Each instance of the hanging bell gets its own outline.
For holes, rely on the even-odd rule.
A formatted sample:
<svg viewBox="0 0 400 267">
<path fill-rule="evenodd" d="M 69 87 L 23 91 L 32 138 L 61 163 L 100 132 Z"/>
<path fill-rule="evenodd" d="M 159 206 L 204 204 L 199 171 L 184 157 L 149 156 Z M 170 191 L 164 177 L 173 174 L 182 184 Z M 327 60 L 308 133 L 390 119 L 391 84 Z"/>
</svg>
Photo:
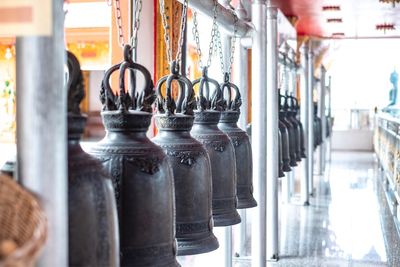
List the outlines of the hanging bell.
<svg viewBox="0 0 400 267">
<path fill-rule="evenodd" d="M 279 162 L 278 169 L 278 177 L 281 178 L 285 176 L 284 172 L 283 171 L 283 166 L 282 149 L 282 138 L 279 130 L 278 133 L 278 139 L 279 145 L 278 143 L 279 148 L 278 153 L 278 158 Z"/>
<path fill-rule="evenodd" d="M 288 134 L 289 147 L 290 163 L 289 163 L 291 167 L 295 167 L 297 166 L 296 153 L 296 135 L 292 123 L 287 120 L 286 116 L 285 101 L 285 97 L 282 95 L 280 95 L 279 110 L 279 118 L 280 120 L 286 127 Z"/>
<path fill-rule="evenodd" d="M 296 113 L 294 109 L 294 102 L 292 98 L 294 97 L 290 96 L 286 93 L 285 105 L 286 113 L 287 120 L 293 125 L 295 136 L 295 143 L 296 157 L 296 161 L 299 162 L 301 161 L 301 131 L 298 120 L 296 118 Z"/>
<path fill-rule="evenodd" d="M 252 151 L 249 137 L 246 132 L 240 129 L 237 124 L 240 114 L 240 107 L 242 103 L 240 93 L 237 86 L 229 82 L 229 78 L 226 74 L 225 82 L 222 86 L 222 95 L 224 95 L 225 88 L 227 89 L 228 97 L 228 101 L 225 100 L 223 105 L 224 109 L 221 113 L 221 117 L 218 126 L 230 139 L 235 149 L 235 159 L 237 183 L 237 193 L 238 203 L 237 208 L 240 209 L 256 207 L 257 203 L 253 196 L 252 167 Z M 232 88 L 235 92 L 235 95 L 233 99 Z"/>
<path fill-rule="evenodd" d="M 100 162 L 83 151 L 80 145 L 80 138 L 83 133 L 86 121 L 86 117 L 81 114 L 79 105 L 84 97 L 84 91 L 83 78 L 79 63 L 76 57 L 71 53 L 67 51 L 69 77 L 67 85 L 68 91 L 68 217 L 69 235 L 68 239 L 69 247 L 69 262 L 70 266 L 102 266 L 119 267 L 119 253 L 118 224 L 115 199 L 111 180 L 104 170 Z"/>
<path fill-rule="evenodd" d="M 173 172 L 175 185 L 176 219 L 176 236 L 178 243 L 178 255 L 191 255 L 213 251 L 219 247 L 218 241 L 213 233 L 212 204 L 212 188 L 211 165 L 208 155 L 202 144 L 195 140 L 190 134 L 194 119 L 193 112 L 193 105 L 195 104 L 193 87 L 191 82 L 186 77 L 180 76 L 177 65 L 174 61 L 171 67 L 171 75 L 161 78 L 157 86 L 157 109 L 158 113 L 155 117 L 156 124 L 159 131 L 153 141 L 161 147 L 166 153 Z M 179 94 L 181 97 L 176 104 L 172 97 L 172 83 L 174 80 L 179 82 Z M 166 97 L 162 95 L 161 88 L 166 82 Z"/>
<path fill-rule="evenodd" d="M 290 162 L 289 142 L 289 137 L 286 125 L 279 119 L 279 133 L 281 137 L 282 155 L 282 161 L 283 163 L 282 168 L 283 172 L 289 172 L 291 171 Z"/>
<path fill-rule="evenodd" d="M 128 44 L 124 46 L 124 61 L 112 67 L 106 72 L 102 83 L 101 96 L 103 107 L 101 114 L 106 131 L 106 136 L 92 149 L 91 153 L 102 161 L 103 165 L 112 177 L 117 202 L 120 228 L 120 244 L 121 266 L 179 266 L 176 260 L 176 250 L 174 213 L 175 209 L 174 198 L 173 175 L 166 156 L 163 151 L 146 137 L 146 132 L 151 122 L 152 114 L 152 105 L 155 99 L 152 80 L 149 71 L 144 67 L 132 61 L 131 48 Z M 144 78 L 144 89 L 140 94 L 136 92 L 135 83 L 132 83 L 131 94 L 125 91 L 125 70 L 140 72 Z M 109 84 L 111 75 L 119 69 L 119 96 L 115 95 Z"/>
<path fill-rule="evenodd" d="M 305 139 L 304 130 L 303 126 L 301 122 L 297 117 L 299 114 L 300 109 L 297 98 L 293 97 L 292 96 L 293 104 L 293 109 L 295 113 L 294 118 L 296 118 L 297 121 L 300 128 L 300 152 L 301 158 L 306 158 L 305 149 Z"/>
<path fill-rule="evenodd" d="M 219 129 L 217 125 L 221 116 L 222 102 L 222 94 L 220 87 L 216 87 L 210 100 L 207 95 L 205 97 L 197 99 L 197 105 L 199 109 L 195 111 L 195 118 L 193 127 L 191 133 L 193 137 L 203 144 L 210 158 L 212 175 L 212 185 L 213 195 L 212 206 L 214 222 L 215 226 L 227 226 L 236 224 L 242 222 L 237 211 L 236 180 L 236 170 L 234 148 L 228 136 Z M 204 103 L 206 99 L 209 104 L 205 105 Z"/>
</svg>

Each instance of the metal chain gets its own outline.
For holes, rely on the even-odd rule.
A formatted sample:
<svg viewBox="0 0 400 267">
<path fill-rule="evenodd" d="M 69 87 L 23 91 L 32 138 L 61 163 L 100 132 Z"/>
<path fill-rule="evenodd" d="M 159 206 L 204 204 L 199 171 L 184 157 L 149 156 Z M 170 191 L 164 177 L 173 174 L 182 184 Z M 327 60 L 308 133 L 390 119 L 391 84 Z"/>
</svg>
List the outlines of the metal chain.
<svg viewBox="0 0 400 267">
<path fill-rule="evenodd" d="M 232 13 L 234 17 L 234 34 L 231 41 L 231 47 L 229 63 L 229 69 L 225 70 L 224 58 L 222 50 L 222 46 L 221 35 L 219 29 L 217 24 L 216 43 L 216 47 L 219 51 L 219 55 L 221 68 L 222 74 L 228 73 L 229 76 L 232 71 L 234 58 L 234 56 L 236 43 L 237 27 L 238 22 L 238 18 L 234 12 L 232 10 Z"/>
<path fill-rule="evenodd" d="M 165 4 L 164 0 L 159 0 L 160 10 L 164 32 L 164 40 L 166 45 L 167 61 L 171 64 L 173 60 L 172 57 L 172 51 L 170 41 L 170 27 L 168 24 L 168 20 L 166 12 Z M 178 48 L 175 59 L 175 63 L 176 62 L 178 66 L 181 61 L 182 53 L 182 47 L 183 47 L 185 31 L 187 14 L 188 4 L 188 0 L 184 0 L 182 11 L 181 21 L 180 28 L 180 34 L 178 42 Z"/>
<path fill-rule="evenodd" d="M 142 9 L 142 0 L 135 0 L 135 21 L 132 26 L 132 36 L 130 40 L 130 43 L 132 47 L 132 49 L 136 49 L 137 45 L 137 38 L 138 32 L 140 25 L 140 16 Z M 118 42 L 119 46 L 123 48 L 125 44 L 123 28 L 122 17 L 121 13 L 120 0 L 114 0 L 115 13 L 117 30 L 118 38 Z M 107 4 L 111 5 L 111 0 L 107 0 Z"/>
<path fill-rule="evenodd" d="M 213 18 L 211 34 L 211 38 L 209 46 L 207 63 L 205 67 L 208 68 L 211 66 L 212 58 L 213 53 L 215 44 L 214 42 L 217 30 L 218 30 L 217 19 L 218 8 L 218 4 L 217 0 L 214 0 L 213 14 Z M 198 28 L 197 13 L 198 12 L 194 11 L 193 18 L 193 27 L 192 29 L 193 37 L 196 43 L 196 47 L 199 60 L 199 65 L 202 70 L 204 66 L 202 60 L 202 53 L 200 44 L 199 33 Z"/>
</svg>

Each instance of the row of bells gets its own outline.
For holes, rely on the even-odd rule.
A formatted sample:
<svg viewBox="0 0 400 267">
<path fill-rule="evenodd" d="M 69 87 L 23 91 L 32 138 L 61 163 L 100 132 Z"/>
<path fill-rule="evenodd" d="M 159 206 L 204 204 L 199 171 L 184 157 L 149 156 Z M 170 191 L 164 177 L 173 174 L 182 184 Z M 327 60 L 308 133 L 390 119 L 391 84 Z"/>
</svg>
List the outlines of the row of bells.
<svg viewBox="0 0 400 267">
<path fill-rule="evenodd" d="M 85 117 L 80 114 L 79 104 L 82 99 L 82 76 L 78 62 L 73 54 L 68 53 L 69 80 L 68 85 L 69 102 L 68 107 L 69 233 L 69 255 L 70 266 L 156 266 L 179 266 L 176 255 L 191 255 L 212 251 L 220 247 L 213 233 L 213 227 L 234 225 L 242 221 L 236 209 L 252 208 L 258 205 L 253 197 L 252 174 L 252 153 L 248 135 L 236 126 L 240 113 L 235 109 L 229 109 L 235 105 L 229 98 L 233 95 L 240 96 L 238 91 L 234 94 L 228 89 L 229 99 L 218 101 L 226 107 L 222 110 L 209 108 L 216 105 L 208 100 L 208 84 L 206 97 L 200 98 L 191 96 L 194 92 L 187 79 L 175 73 L 160 80 L 156 99 L 149 72 L 142 66 L 133 62 L 125 52 L 123 62 L 114 66 L 105 73 L 100 96 L 103 106 L 101 114 L 107 135 L 92 148 L 88 155 L 81 149 L 79 141 L 85 125 Z M 124 76 L 126 70 L 134 70 L 144 77 L 144 88 L 142 93 L 125 93 Z M 120 92 L 115 94 L 109 82 L 112 73 L 120 71 Z M 157 136 L 150 141 L 145 135 L 154 117 L 158 131 Z M 171 96 L 171 83 L 175 79 L 180 90 L 176 101 Z M 190 112 L 193 99 L 206 102 L 203 106 L 197 102 L 197 110 Z M 162 83 L 167 83 L 165 98 L 161 89 Z M 152 115 L 154 100 L 159 113 Z"/>
</svg>

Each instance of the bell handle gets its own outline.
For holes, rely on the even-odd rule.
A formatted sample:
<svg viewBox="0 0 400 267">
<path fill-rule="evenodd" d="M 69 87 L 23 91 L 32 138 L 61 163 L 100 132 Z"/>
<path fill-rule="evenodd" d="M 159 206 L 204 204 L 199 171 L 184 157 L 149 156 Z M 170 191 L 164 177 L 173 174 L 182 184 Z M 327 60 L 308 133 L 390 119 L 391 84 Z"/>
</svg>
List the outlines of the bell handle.
<svg viewBox="0 0 400 267">
<path fill-rule="evenodd" d="M 193 81 L 193 87 L 198 84 L 200 83 L 199 88 L 200 109 L 202 110 L 211 108 L 216 109 L 218 109 L 217 108 L 216 104 L 221 96 L 221 91 L 219 83 L 215 80 L 209 77 L 208 74 L 208 70 L 205 66 L 202 73 L 202 77 Z M 213 94 L 210 99 L 210 84 L 212 84 L 213 85 L 215 89 Z M 214 105 L 211 103 L 215 103 Z"/>
<path fill-rule="evenodd" d="M 221 86 L 222 97 L 225 101 L 224 94 L 225 89 L 227 89 L 228 94 L 228 98 L 226 101 L 227 104 L 225 109 L 235 111 L 239 111 L 241 104 L 241 95 L 238 87 L 234 84 L 229 81 L 230 77 L 228 73 L 224 73 L 224 82 Z M 235 97 L 233 100 L 232 97 L 232 88 L 235 92 Z"/>
</svg>

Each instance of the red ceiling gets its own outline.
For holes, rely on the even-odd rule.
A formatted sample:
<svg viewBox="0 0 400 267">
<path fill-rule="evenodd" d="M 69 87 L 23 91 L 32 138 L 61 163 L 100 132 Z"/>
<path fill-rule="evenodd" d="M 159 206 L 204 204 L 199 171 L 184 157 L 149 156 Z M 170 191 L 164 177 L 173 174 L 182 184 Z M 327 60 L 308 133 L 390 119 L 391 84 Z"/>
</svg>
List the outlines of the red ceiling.
<svg viewBox="0 0 400 267">
<path fill-rule="evenodd" d="M 281 9 L 285 15 L 298 17 L 297 31 L 301 35 L 310 35 L 318 37 L 332 37 L 332 33 L 344 33 L 344 37 L 349 38 L 400 37 L 400 3 L 394 9 L 392 4 L 379 3 L 379 0 L 272 0 L 272 3 Z M 385 32 L 376 30 L 376 25 L 385 23 L 394 24 L 397 29 Z M 323 11 L 323 6 L 340 6 L 340 11 Z M 327 18 L 338 18 L 342 19 L 342 23 L 328 23 Z M 252 0 L 244 0 L 249 2 Z"/>
<path fill-rule="evenodd" d="M 400 37 L 400 3 L 394 7 L 390 4 L 380 3 L 379 0 L 273 0 L 272 2 L 282 10 L 285 15 L 289 16 L 293 15 L 298 17 L 298 23 L 296 27 L 299 34 L 326 37 L 332 37 L 334 33 L 344 33 L 344 37 L 351 38 L 389 37 Z M 376 25 L 385 23 L 390 24 L 394 24 L 396 29 L 392 31 L 376 31 Z M 323 11 L 323 6 L 339 6 L 341 11 Z M 342 19 L 342 23 L 328 23 L 327 19 Z"/>
</svg>

